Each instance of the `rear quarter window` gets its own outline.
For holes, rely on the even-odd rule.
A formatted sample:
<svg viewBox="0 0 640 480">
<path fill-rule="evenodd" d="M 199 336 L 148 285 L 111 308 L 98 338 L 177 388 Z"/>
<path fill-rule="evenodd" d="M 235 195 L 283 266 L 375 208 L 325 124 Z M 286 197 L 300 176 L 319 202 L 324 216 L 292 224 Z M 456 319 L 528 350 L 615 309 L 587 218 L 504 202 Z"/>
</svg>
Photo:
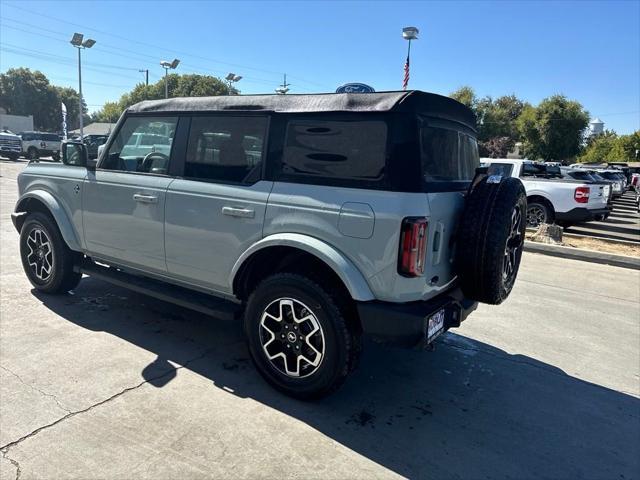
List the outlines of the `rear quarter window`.
<svg viewBox="0 0 640 480">
<path fill-rule="evenodd" d="M 428 183 L 433 182 L 453 182 L 462 181 L 467 182 L 473 179 L 476 169 L 479 165 L 479 157 L 476 139 L 468 134 L 452 129 L 430 126 L 422 126 L 420 136 L 420 146 L 424 181 Z"/>
<path fill-rule="evenodd" d="M 331 180 L 376 182 L 384 177 L 386 160 L 387 126 L 385 122 L 377 120 L 365 121 L 292 120 L 287 123 L 285 142 L 282 159 L 281 173 L 283 177 L 305 178 L 311 181 L 325 179 Z"/>
</svg>

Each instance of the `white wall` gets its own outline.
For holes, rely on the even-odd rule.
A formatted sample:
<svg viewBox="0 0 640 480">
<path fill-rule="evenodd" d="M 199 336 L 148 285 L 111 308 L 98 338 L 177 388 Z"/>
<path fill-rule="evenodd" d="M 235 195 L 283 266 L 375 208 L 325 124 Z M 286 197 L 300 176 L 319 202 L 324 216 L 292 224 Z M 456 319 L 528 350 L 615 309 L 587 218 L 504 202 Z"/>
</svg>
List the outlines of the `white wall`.
<svg viewBox="0 0 640 480">
<path fill-rule="evenodd" d="M 24 131 L 33 131 L 33 115 L 25 116 L 13 115 L 2 113 L 0 113 L 0 130 L 7 129 L 15 133 L 18 133 Z"/>
</svg>

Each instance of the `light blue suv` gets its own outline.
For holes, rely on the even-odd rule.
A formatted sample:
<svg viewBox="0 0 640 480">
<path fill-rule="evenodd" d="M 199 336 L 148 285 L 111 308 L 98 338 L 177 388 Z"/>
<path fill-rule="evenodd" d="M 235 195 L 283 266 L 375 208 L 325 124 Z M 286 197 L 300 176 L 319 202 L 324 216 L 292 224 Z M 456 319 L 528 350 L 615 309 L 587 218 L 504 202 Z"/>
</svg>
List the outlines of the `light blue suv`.
<svg viewBox="0 0 640 480">
<path fill-rule="evenodd" d="M 497 304 L 507 297 L 515 281 L 522 251 L 526 199 L 520 181 L 487 176 L 479 167 L 474 116 L 466 107 L 451 99 L 418 91 L 359 94 L 289 95 L 186 98 L 142 102 L 127 109 L 96 161 L 89 159 L 83 143 L 65 142 L 61 164 L 31 162 L 19 176 L 20 197 L 12 218 L 19 233 L 23 268 L 36 290 L 60 294 L 76 288 L 84 273 L 216 316 L 231 315 L 243 320 L 250 353 L 260 373 L 275 387 L 297 398 L 314 398 L 335 391 L 356 364 L 363 334 L 388 342 L 410 346 L 431 344 L 440 333 L 459 325 L 480 301 Z"/>
</svg>

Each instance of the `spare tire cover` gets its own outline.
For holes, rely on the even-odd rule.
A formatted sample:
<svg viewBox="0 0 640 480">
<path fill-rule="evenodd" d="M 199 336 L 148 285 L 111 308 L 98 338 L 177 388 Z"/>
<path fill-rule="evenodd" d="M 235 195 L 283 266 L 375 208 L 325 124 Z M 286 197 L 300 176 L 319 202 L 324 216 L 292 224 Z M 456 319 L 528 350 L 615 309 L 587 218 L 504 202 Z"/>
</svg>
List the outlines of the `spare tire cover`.
<svg viewBox="0 0 640 480">
<path fill-rule="evenodd" d="M 486 177 L 475 185 L 467 196 L 456 242 L 456 268 L 462 290 L 468 298 L 488 304 L 500 304 L 509 296 L 516 279 L 522 254 L 525 234 L 527 201 L 525 190 L 521 181 L 516 178 Z"/>
</svg>

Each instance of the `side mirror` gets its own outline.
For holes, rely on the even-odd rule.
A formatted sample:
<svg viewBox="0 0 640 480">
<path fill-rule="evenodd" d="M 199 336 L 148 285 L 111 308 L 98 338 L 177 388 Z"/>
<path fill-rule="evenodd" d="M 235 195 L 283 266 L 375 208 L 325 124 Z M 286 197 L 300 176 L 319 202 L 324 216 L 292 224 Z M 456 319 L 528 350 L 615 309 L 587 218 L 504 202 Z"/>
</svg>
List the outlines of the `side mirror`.
<svg viewBox="0 0 640 480">
<path fill-rule="evenodd" d="M 62 161 L 65 165 L 86 167 L 87 165 L 88 156 L 86 147 L 82 142 L 68 141 L 62 143 Z"/>
</svg>

